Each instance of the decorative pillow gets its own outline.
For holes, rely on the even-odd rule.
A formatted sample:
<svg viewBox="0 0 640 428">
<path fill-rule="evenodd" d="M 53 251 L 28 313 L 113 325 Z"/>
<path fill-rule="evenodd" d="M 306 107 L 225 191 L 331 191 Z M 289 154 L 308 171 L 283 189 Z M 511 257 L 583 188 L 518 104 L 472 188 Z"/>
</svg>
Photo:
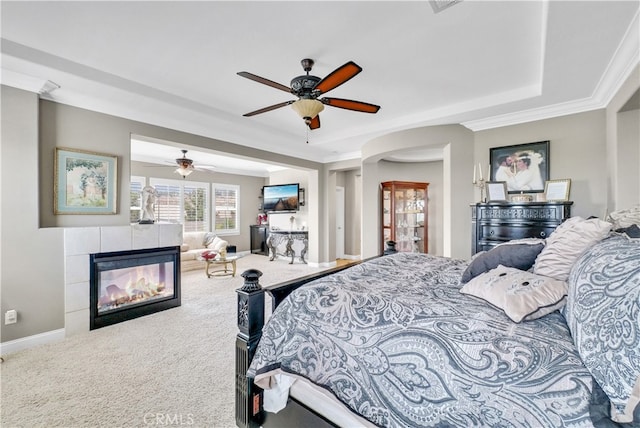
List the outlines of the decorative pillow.
<svg viewBox="0 0 640 428">
<path fill-rule="evenodd" d="M 228 242 L 216 236 L 208 246 L 208 248 L 209 248 L 219 253 L 221 249 L 226 247 L 228 244 Z"/>
<path fill-rule="evenodd" d="M 586 220 L 580 217 L 571 217 L 555 229 L 546 240 L 546 245 L 537 257 L 533 269 L 534 273 L 541 275 L 555 278 L 559 280 L 566 281 L 575 262 L 582 253 L 596 243 L 607 237 L 611 229 L 611 224 L 596 218 Z"/>
<path fill-rule="evenodd" d="M 634 224 L 640 224 L 640 205 L 629 209 L 623 210 L 615 211 L 611 213 L 607 216 L 607 221 L 612 222 L 614 230 L 626 228 Z"/>
<path fill-rule="evenodd" d="M 180 251 L 183 252 L 189 251 L 190 247 L 188 244 L 182 244 L 180 247 Z"/>
<path fill-rule="evenodd" d="M 536 319 L 548 314 L 562 307 L 565 303 L 565 298 L 567 294 L 567 286 L 565 282 L 513 268 L 500 265 L 496 268 L 475 277 L 462 287 L 460 292 L 480 298 L 503 310 L 507 316 L 517 323 Z"/>
<path fill-rule="evenodd" d="M 214 240 L 214 239 L 218 237 L 214 234 L 216 233 L 208 232 L 203 236 L 203 241 L 202 243 L 203 247 L 208 248 L 209 246 Z"/>
<path fill-rule="evenodd" d="M 520 239 L 506 242 L 495 247 L 488 251 L 476 254 L 463 274 L 460 282 L 463 284 L 475 277 L 490 270 L 495 268 L 499 265 L 516 268 L 522 270 L 527 270 L 532 267 L 538 255 L 544 247 L 544 239 L 528 238 L 526 239 Z"/>
<path fill-rule="evenodd" d="M 611 403 L 611 417 L 615 422 L 625 423 L 629 422 L 640 423 L 639 419 L 634 420 L 633 412 L 640 402 L 640 243 L 619 235 L 613 236 L 598 243 L 580 257 L 573 268 L 568 281 L 569 289 L 566 306 L 563 311 L 576 346 L 582 359 L 594 378 L 608 396 Z"/>
</svg>

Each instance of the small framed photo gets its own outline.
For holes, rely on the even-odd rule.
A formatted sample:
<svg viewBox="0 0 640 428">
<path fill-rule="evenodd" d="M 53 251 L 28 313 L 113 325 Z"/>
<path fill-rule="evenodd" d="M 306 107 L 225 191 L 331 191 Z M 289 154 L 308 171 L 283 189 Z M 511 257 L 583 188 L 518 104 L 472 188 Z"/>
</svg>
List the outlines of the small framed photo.
<svg viewBox="0 0 640 428">
<path fill-rule="evenodd" d="M 547 180 L 545 183 L 545 190 L 544 192 L 546 201 L 567 201 L 569 197 L 571 183 L 571 179 L 560 179 L 556 180 Z"/>
<path fill-rule="evenodd" d="M 508 194 L 527 193 L 544 193 L 544 182 L 549 178 L 549 153 L 550 140 L 523 144 L 490 148 L 490 181 L 505 181 L 507 185 Z"/>
<path fill-rule="evenodd" d="M 56 148 L 55 158 L 54 193 L 54 214 L 116 214 L 117 180 L 117 156 L 66 148 Z"/>
<path fill-rule="evenodd" d="M 503 181 L 494 182 L 490 181 L 486 183 L 487 201 L 507 201 L 507 183 Z"/>
</svg>

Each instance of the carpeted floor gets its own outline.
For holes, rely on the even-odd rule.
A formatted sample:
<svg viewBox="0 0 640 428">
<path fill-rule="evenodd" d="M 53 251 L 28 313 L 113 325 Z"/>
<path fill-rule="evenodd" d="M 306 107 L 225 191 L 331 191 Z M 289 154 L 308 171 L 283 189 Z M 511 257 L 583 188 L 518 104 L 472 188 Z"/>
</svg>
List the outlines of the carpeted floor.
<svg viewBox="0 0 640 428">
<path fill-rule="evenodd" d="M 234 408 L 234 381 L 236 321 L 236 289 L 242 285 L 241 273 L 248 268 L 256 268 L 264 272 L 260 282 L 264 286 L 323 270 L 298 263 L 291 265 L 282 260 L 270 262 L 266 256 L 250 255 L 237 260 L 237 277 L 206 278 L 203 269 L 182 274 L 182 306 L 155 314 L 74 336 L 61 341 L 8 355 L 0 366 L 1 412 L 0 427 L 135 427 L 154 426 L 235 427 Z"/>
</svg>

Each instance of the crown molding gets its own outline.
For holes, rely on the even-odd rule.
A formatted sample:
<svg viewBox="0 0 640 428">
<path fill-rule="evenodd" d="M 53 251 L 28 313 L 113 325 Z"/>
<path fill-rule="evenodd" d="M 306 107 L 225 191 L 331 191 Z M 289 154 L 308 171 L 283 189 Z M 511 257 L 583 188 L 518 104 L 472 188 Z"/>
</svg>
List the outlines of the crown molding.
<svg viewBox="0 0 640 428">
<path fill-rule="evenodd" d="M 48 94 L 60 88 L 60 86 L 53 82 L 45 79 L 36 77 L 13 71 L 2 67 L 0 75 L 0 83 L 3 85 L 9 86 L 31 92 L 40 94 L 41 95 Z"/>
</svg>

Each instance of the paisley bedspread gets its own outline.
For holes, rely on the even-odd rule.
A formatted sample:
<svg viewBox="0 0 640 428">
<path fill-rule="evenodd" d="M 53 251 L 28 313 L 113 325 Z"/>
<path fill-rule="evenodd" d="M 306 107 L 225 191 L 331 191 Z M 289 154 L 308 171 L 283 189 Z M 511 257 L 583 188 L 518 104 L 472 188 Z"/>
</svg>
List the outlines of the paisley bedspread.
<svg viewBox="0 0 640 428">
<path fill-rule="evenodd" d="M 275 310 L 266 326 L 249 371 L 259 386 L 267 386 L 271 375 L 280 370 L 305 378 L 330 391 L 351 410 L 377 425 L 386 427 L 469 426 L 531 427 L 592 426 L 588 408 L 592 397 L 592 378 L 578 355 L 563 317 L 557 311 L 538 320 L 515 324 L 500 311 L 484 302 L 460 293 L 458 282 L 468 262 L 421 254 L 399 253 L 369 261 L 305 285 L 294 292 Z"/>
</svg>

